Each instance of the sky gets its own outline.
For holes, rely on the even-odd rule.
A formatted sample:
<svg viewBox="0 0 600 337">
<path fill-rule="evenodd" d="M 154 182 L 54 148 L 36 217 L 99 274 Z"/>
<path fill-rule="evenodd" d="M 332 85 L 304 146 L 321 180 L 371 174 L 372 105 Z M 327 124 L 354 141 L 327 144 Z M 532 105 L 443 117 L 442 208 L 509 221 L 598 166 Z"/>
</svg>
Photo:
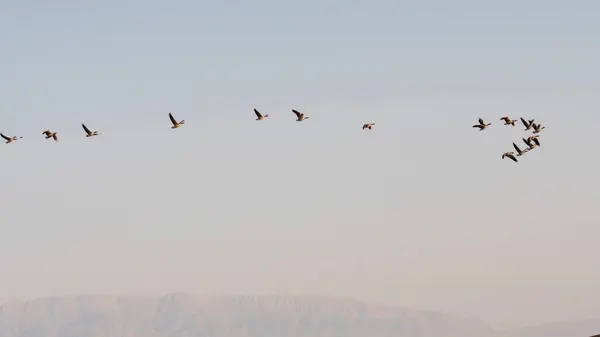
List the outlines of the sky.
<svg viewBox="0 0 600 337">
<path fill-rule="evenodd" d="M 153 295 L 182 291 L 197 294 L 299 294 L 349 296 L 369 302 L 437 310 L 479 318 L 499 328 L 600 316 L 600 260 L 598 256 L 600 187 L 598 150 L 600 69 L 600 4 L 596 1 L 391 1 L 352 2 L 337 0 L 287 2 L 271 0 L 212 2 L 186 0 L 26 1 L 0 1 L 0 93 L 0 133 L 24 138 L 12 144 L 0 144 L 0 221 L 0 300 L 86 293 Z M 500 157 L 525 135 L 522 125 L 504 127 L 500 116 L 533 118 L 547 127 L 540 135 L 541 146 L 514 163 Z M 168 112 L 188 122 L 176 131 L 169 128 Z M 482 133 L 471 127 L 480 116 L 493 125 Z M 43 139 L 42 130 L 58 131 L 59 143 Z M 80 123 L 104 134 L 85 139 Z M 290 109 L 299 110 L 312 118 L 298 124 Z M 253 107 L 271 117 L 256 122 Z M 376 122 L 372 132 L 360 129 L 364 122 Z"/>
</svg>

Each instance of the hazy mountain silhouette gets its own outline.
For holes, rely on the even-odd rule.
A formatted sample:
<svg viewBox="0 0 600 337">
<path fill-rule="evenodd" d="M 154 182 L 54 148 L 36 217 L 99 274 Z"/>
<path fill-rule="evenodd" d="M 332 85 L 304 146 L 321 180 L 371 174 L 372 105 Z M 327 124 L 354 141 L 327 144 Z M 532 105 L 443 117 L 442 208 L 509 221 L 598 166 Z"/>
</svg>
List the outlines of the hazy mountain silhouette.
<svg viewBox="0 0 600 337">
<path fill-rule="evenodd" d="M 600 320 L 591 320 L 573 323 L 551 324 L 509 332 L 495 331 L 478 320 L 462 318 L 438 312 L 396 308 L 369 304 L 346 298 L 300 296 L 260 296 L 202 297 L 183 294 L 172 294 L 162 297 L 124 297 L 97 295 L 54 297 L 27 301 L 17 301 L 4 304 L 0 309 L 0 337 L 192 337 L 338 337 L 542 337 L 588 337 L 600 331 Z"/>
</svg>

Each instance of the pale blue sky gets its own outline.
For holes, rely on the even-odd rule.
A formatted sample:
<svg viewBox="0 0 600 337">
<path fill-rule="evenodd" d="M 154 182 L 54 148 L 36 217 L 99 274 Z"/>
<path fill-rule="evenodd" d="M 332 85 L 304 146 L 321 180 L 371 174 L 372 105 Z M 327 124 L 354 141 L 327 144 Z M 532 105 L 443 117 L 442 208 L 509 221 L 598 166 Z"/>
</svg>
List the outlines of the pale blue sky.
<svg viewBox="0 0 600 337">
<path fill-rule="evenodd" d="M 600 315 L 599 198 L 599 115 L 600 4 L 596 1 L 371 1 L 358 5 L 338 0 L 224 2 L 168 1 L 63 1 L 0 1 L 0 133 L 25 136 L 18 143 L 0 146 L 1 172 L 0 299 L 81 293 L 156 294 L 181 290 L 197 294 L 282 293 L 340 295 L 388 304 L 436 309 L 480 317 L 499 327 Z M 515 164 L 499 157 L 524 135 L 522 127 L 506 128 L 498 119 L 503 116 L 534 118 L 548 127 L 541 136 L 542 146 Z M 168 111 L 189 122 L 179 130 L 170 130 Z M 40 132 L 47 128 L 60 132 L 60 143 L 44 140 Z M 479 116 L 494 124 L 482 133 L 471 128 Z M 105 134 L 86 140 L 80 122 Z M 305 112 L 312 119 L 296 124 L 291 108 Z M 263 122 L 254 121 L 253 107 L 272 116 Z M 369 120 L 378 123 L 372 132 L 362 132 L 361 125 Z"/>
</svg>

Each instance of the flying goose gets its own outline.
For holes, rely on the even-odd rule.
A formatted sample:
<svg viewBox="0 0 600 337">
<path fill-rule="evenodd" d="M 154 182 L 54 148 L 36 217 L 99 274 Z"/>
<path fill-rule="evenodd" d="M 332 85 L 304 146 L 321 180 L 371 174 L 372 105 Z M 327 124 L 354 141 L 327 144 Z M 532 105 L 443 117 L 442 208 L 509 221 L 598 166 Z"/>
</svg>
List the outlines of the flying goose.
<svg viewBox="0 0 600 337">
<path fill-rule="evenodd" d="M 1 133 L 0 132 L 0 136 L 6 140 L 6 144 L 8 144 L 19 139 L 24 138 L 22 137 L 18 137 L 16 136 L 12 137 L 8 137 Z"/>
<path fill-rule="evenodd" d="M 516 120 L 513 120 L 506 116 L 504 117 L 503 117 L 499 120 L 504 120 L 504 125 L 510 125 L 515 126 L 515 124 Z"/>
<path fill-rule="evenodd" d="M 540 146 L 541 145 L 538 139 L 539 136 L 537 135 L 533 135 L 535 136 L 531 136 L 526 139 L 530 142 L 532 141 L 534 142 L 536 146 Z"/>
<path fill-rule="evenodd" d="M 514 156 L 514 152 L 506 152 L 502 155 L 502 159 L 505 159 L 507 157 L 514 161 L 518 163 L 518 161 L 516 157 Z"/>
<path fill-rule="evenodd" d="M 84 130 L 86 133 L 86 137 L 90 137 L 99 135 L 101 134 L 97 131 L 96 130 L 92 131 L 86 127 L 86 125 L 82 123 L 82 126 Z"/>
<path fill-rule="evenodd" d="M 376 125 L 375 124 L 374 122 L 372 123 L 367 123 L 362 126 L 363 131 L 365 129 L 367 129 L 372 130 L 372 126 Z"/>
<path fill-rule="evenodd" d="M 292 111 L 297 117 L 297 121 L 299 122 L 304 120 L 309 119 L 309 117 L 305 117 L 305 115 L 296 110 L 292 109 Z"/>
<path fill-rule="evenodd" d="M 481 132 L 482 131 L 487 128 L 487 127 L 491 125 L 491 123 L 484 123 L 483 119 L 481 118 L 478 119 L 479 123 L 480 124 L 473 125 L 473 128 L 479 128 Z"/>
<path fill-rule="evenodd" d="M 530 151 L 530 148 L 525 148 L 527 149 L 521 150 L 513 141 L 513 146 L 517 152 L 517 157 L 523 155 L 529 151 Z"/>
<path fill-rule="evenodd" d="M 48 130 L 46 130 L 42 132 L 43 136 L 44 134 L 46 139 L 52 138 L 56 141 L 58 141 L 57 134 L 56 132 L 51 132 Z"/>
<path fill-rule="evenodd" d="M 169 117 L 171 122 L 172 122 L 173 126 L 170 128 L 175 129 L 179 127 L 184 124 L 185 124 L 185 120 L 181 120 L 180 122 L 177 122 L 173 116 L 172 113 L 169 113 Z"/>
<path fill-rule="evenodd" d="M 528 139 L 524 138 L 522 139 L 527 146 L 528 146 L 530 150 L 533 150 L 537 145 L 533 139 L 529 137 Z"/>
<path fill-rule="evenodd" d="M 522 117 L 521 116 L 521 121 L 525 127 L 525 131 L 530 130 L 534 121 L 534 119 L 527 121 Z"/>
<path fill-rule="evenodd" d="M 533 133 L 536 134 L 541 132 L 541 130 L 545 129 L 545 126 L 543 126 L 540 124 L 532 123 L 532 125 L 531 125 L 534 130 Z"/>
<path fill-rule="evenodd" d="M 263 120 L 265 118 L 269 117 L 268 113 L 263 116 L 257 109 L 254 109 L 255 115 L 256 113 L 257 119 L 255 120 Z"/>
</svg>

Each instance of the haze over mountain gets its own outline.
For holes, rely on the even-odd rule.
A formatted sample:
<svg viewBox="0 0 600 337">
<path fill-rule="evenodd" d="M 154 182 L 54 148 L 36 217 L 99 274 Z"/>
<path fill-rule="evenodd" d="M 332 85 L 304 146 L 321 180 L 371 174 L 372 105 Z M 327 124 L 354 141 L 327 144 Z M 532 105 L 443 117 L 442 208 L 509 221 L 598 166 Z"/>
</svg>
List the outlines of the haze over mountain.
<svg viewBox="0 0 600 337">
<path fill-rule="evenodd" d="M 2 305 L 0 313 L 0 337 L 105 337 L 109 336 L 132 337 L 183 337 L 200 336 L 225 337 L 405 337 L 587 337 L 600 330 L 600 319 L 573 323 L 551 324 L 514 331 L 496 331 L 477 319 L 458 317 L 439 312 L 392 307 L 370 304 L 347 298 L 307 296 L 194 296 L 186 294 L 179 293 L 158 297 L 125 297 L 97 295 L 53 297 L 24 301 L 15 301 Z"/>
</svg>

